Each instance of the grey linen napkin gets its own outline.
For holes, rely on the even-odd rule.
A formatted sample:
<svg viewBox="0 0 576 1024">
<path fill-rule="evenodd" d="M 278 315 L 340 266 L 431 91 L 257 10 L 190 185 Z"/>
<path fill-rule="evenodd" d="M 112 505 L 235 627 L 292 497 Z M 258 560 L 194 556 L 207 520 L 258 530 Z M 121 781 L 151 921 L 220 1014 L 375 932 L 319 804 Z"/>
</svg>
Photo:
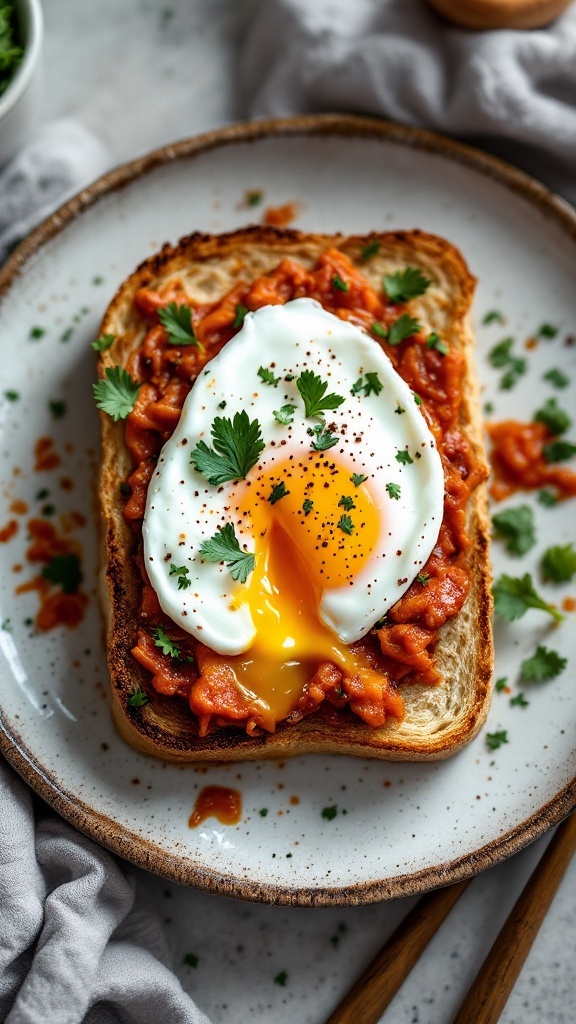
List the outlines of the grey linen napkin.
<svg viewBox="0 0 576 1024">
<path fill-rule="evenodd" d="M 521 167 L 576 204 L 576 3 L 546 29 L 528 31 L 508 30 L 473 32 L 453 27 L 434 13 L 422 0 L 270 0 L 257 1 L 243 48 L 240 76 L 247 108 L 251 116 L 337 111 L 376 115 L 409 125 L 426 128 L 478 144 Z"/>
<path fill-rule="evenodd" d="M 0 1020 L 8 1024 L 154 1024 L 167 1018 L 173 1024 L 210 1024 L 183 989 L 170 968 L 170 956 L 160 923 L 146 910 L 135 905 L 135 885 L 121 862 L 54 815 L 35 820 L 30 792 L 0 756 Z"/>
</svg>

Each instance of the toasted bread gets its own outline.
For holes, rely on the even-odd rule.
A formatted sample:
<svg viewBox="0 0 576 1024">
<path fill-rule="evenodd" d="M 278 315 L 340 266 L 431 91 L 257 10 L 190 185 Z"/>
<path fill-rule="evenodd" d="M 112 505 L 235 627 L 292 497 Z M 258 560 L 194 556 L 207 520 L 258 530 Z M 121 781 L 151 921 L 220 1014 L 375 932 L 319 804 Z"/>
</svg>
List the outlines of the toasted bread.
<svg viewBox="0 0 576 1024">
<path fill-rule="evenodd" d="M 133 468 L 124 440 L 124 424 L 102 413 L 102 455 L 99 490 L 103 524 L 101 590 L 107 625 L 107 642 L 114 721 L 122 735 L 136 750 L 175 762 L 240 760 L 324 752 L 409 761 L 434 760 L 452 755 L 476 735 L 486 717 L 490 699 L 493 660 L 488 523 L 484 485 L 476 487 L 465 511 L 470 545 L 467 558 L 472 585 L 463 608 L 441 627 L 433 656 L 442 681 L 434 686 L 408 682 L 400 687 L 406 711 L 402 722 L 390 717 L 384 726 L 373 728 L 350 713 L 322 705 L 294 725 L 281 721 L 274 732 L 250 735 L 238 728 L 225 726 L 200 737 L 197 722 L 184 700 L 156 693 L 149 674 L 130 654 L 137 637 L 142 579 L 134 556 L 139 541 L 124 519 L 121 487 Z M 143 341 L 149 327 L 134 305 L 135 294 L 143 287 L 158 289 L 177 279 L 194 306 L 219 300 L 240 278 L 248 282 L 273 270 L 284 256 L 293 257 L 309 269 L 328 247 L 336 247 L 358 265 L 370 283 L 379 289 L 382 276 L 408 266 L 418 268 L 432 283 L 425 294 L 408 302 L 410 313 L 464 354 L 465 366 L 459 427 L 484 468 L 485 464 L 469 315 L 475 282 L 458 250 L 442 239 L 418 231 L 381 233 L 365 237 L 328 236 L 256 227 L 218 236 L 193 235 L 144 262 L 121 286 L 105 314 L 101 333 L 116 337 L 112 347 L 100 354 L 100 377 L 112 365 L 126 366 Z M 136 689 L 144 692 L 148 702 L 136 709 L 129 702 Z M 376 252 L 367 260 L 360 255 L 369 241 Z"/>
</svg>

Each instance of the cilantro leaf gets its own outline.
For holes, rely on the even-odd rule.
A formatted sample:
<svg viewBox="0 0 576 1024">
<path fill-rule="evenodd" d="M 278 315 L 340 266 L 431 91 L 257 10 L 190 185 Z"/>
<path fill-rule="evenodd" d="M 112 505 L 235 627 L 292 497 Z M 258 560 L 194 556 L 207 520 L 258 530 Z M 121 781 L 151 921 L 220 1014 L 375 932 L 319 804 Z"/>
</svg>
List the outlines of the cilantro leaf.
<svg viewBox="0 0 576 1024">
<path fill-rule="evenodd" d="M 91 348 L 96 351 L 105 351 L 110 348 L 116 339 L 116 336 L 112 334 L 106 334 L 91 342 Z"/>
<path fill-rule="evenodd" d="M 555 388 L 562 389 L 568 386 L 570 382 L 569 378 L 558 368 L 553 368 L 543 374 L 543 379 L 551 383 Z"/>
<path fill-rule="evenodd" d="M 534 420 L 545 424 L 553 435 L 559 435 L 565 432 L 571 425 L 571 418 L 565 411 L 558 406 L 556 398 L 552 397 L 545 402 L 543 407 L 538 410 L 534 415 Z"/>
<path fill-rule="evenodd" d="M 184 346 L 193 345 L 200 349 L 204 348 L 195 336 L 192 321 L 192 309 L 189 305 L 172 302 L 165 307 L 158 309 L 158 319 L 167 332 L 169 345 Z"/>
<path fill-rule="evenodd" d="M 560 656 L 556 651 L 549 649 L 544 646 L 538 645 L 535 652 L 532 656 L 521 663 L 521 677 L 524 681 L 531 682 L 543 682 L 555 677 L 563 671 L 567 663 L 567 659 Z"/>
<path fill-rule="evenodd" d="M 386 490 L 390 497 L 391 498 L 397 500 L 400 498 L 401 493 L 401 489 L 399 484 L 393 483 L 391 482 L 386 484 Z"/>
<path fill-rule="evenodd" d="M 345 293 L 349 292 L 349 284 L 342 279 L 338 274 L 335 274 L 332 280 L 332 285 L 334 289 Z"/>
<path fill-rule="evenodd" d="M 357 507 L 356 506 L 352 498 L 348 496 L 343 495 L 338 503 L 338 507 L 344 507 L 345 511 L 349 511 Z"/>
<path fill-rule="evenodd" d="M 258 369 L 258 375 L 265 384 L 276 387 L 281 378 L 274 376 L 272 370 L 266 367 L 262 366 Z"/>
<path fill-rule="evenodd" d="M 325 451 L 337 444 L 339 440 L 339 435 L 331 434 L 325 423 L 321 423 L 307 431 L 311 436 L 315 436 L 315 440 L 311 444 L 312 449 L 316 451 Z"/>
<path fill-rule="evenodd" d="M 155 645 L 160 648 L 163 654 L 167 655 L 176 660 L 182 660 L 180 650 L 178 646 L 168 635 L 161 626 L 160 626 L 152 631 L 152 635 Z"/>
<path fill-rule="evenodd" d="M 486 741 L 489 749 L 494 750 L 499 749 L 503 744 L 508 743 L 508 734 L 506 730 L 502 730 L 492 733 L 486 733 Z"/>
<path fill-rule="evenodd" d="M 293 421 L 293 417 L 296 407 L 290 404 L 287 404 L 282 406 L 279 410 L 274 410 L 273 414 L 278 423 L 285 425 L 290 425 Z"/>
<path fill-rule="evenodd" d="M 336 805 L 332 805 L 326 807 L 322 809 L 321 815 L 323 819 L 330 821 L 336 817 L 338 809 Z"/>
<path fill-rule="evenodd" d="M 360 251 L 360 256 L 361 260 L 366 261 L 375 255 L 379 254 L 380 248 L 380 242 L 375 239 L 366 244 Z"/>
<path fill-rule="evenodd" d="M 123 367 L 115 366 L 105 368 L 105 380 L 100 380 L 92 386 L 97 407 L 108 414 L 116 421 L 126 418 L 134 407 L 140 387 Z"/>
<path fill-rule="evenodd" d="M 148 703 L 148 697 L 140 688 L 136 688 L 128 699 L 127 703 L 130 708 L 136 710 L 140 709 Z"/>
<path fill-rule="evenodd" d="M 501 368 L 507 365 L 511 359 L 510 351 L 514 343 L 514 338 L 510 336 L 505 338 L 490 350 L 488 357 L 491 365 L 495 368 Z"/>
<path fill-rule="evenodd" d="M 367 475 L 353 473 L 350 478 L 351 481 L 355 487 L 357 487 L 368 479 Z"/>
<path fill-rule="evenodd" d="M 286 488 L 284 481 L 280 481 L 278 484 L 274 485 L 270 495 L 267 499 L 269 503 L 273 505 L 282 498 L 286 496 L 290 493 Z"/>
<path fill-rule="evenodd" d="M 543 610 L 559 621 L 563 621 L 564 616 L 540 597 L 534 588 L 530 574 L 525 574 L 521 579 L 502 574 L 492 587 L 496 613 L 509 622 L 521 618 L 530 607 Z"/>
<path fill-rule="evenodd" d="M 545 444 L 542 450 L 546 463 L 565 461 L 571 458 L 576 452 L 576 443 L 560 439 Z"/>
<path fill-rule="evenodd" d="M 203 440 L 199 441 L 190 457 L 195 469 L 207 478 L 209 483 L 216 486 L 231 480 L 244 479 L 250 470 L 257 462 L 260 454 L 266 446 L 262 439 L 258 420 L 250 421 L 246 410 L 234 414 L 234 419 L 219 417 L 214 418 L 211 430 L 215 450 L 209 448 Z"/>
<path fill-rule="evenodd" d="M 431 280 L 427 279 L 418 268 L 408 267 L 402 271 L 397 271 L 391 275 L 383 275 L 382 281 L 388 297 L 391 302 L 404 302 L 424 294 L 431 283 Z"/>
<path fill-rule="evenodd" d="M 438 351 L 442 355 L 447 355 L 449 351 L 448 345 L 444 342 L 436 332 L 432 332 L 428 337 L 426 341 L 426 347 Z"/>
<path fill-rule="evenodd" d="M 255 558 L 253 553 L 242 551 L 235 533 L 234 524 L 227 523 L 211 538 L 203 542 L 199 550 L 200 558 L 212 562 L 225 562 L 234 580 L 244 584 L 254 568 Z"/>
<path fill-rule="evenodd" d="M 412 337 L 421 330 L 421 324 L 407 313 L 403 313 L 397 320 L 392 323 L 388 333 L 388 341 L 390 345 L 396 346 L 408 337 Z"/>
<path fill-rule="evenodd" d="M 381 338 L 387 338 L 389 333 L 389 329 L 385 327 L 381 324 L 379 322 L 375 321 L 370 328 L 373 334 Z"/>
<path fill-rule="evenodd" d="M 549 547 L 544 553 L 541 564 L 544 577 L 555 582 L 570 582 L 576 573 L 576 551 L 572 542 L 565 545 L 557 545 Z"/>
<path fill-rule="evenodd" d="M 378 376 L 377 372 L 366 372 L 365 379 L 361 377 L 356 381 L 351 390 L 354 395 L 362 391 L 366 397 L 373 393 L 378 396 L 383 389 L 383 385 Z"/>
<path fill-rule="evenodd" d="M 546 507 L 551 507 L 555 506 L 559 502 L 554 493 L 546 489 L 543 489 L 537 492 L 537 499 L 540 504 Z"/>
<path fill-rule="evenodd" d="M 397 461 L 401 464 L 408 465 L 413 464 L 414 461 L 410 455 L 408 451 L 402 450 L 398 450 L 395 456 L 396 461 Z"/>
<path fill-rule="evenodd" d="M 545 338 L 550 339 L 554 338 L 558 333 L 558 328 L 555 326 L 548 323 L 543 323 L 538 330 L 538 335 Z"/>
<path fill-rule="evenodd" d="M 239 328 L 243 325 L 245 317 L 249 311 L 245 305 L 238 303 L 236 306 L 236 313 L 235 318 L 232 325 L 233 329 Z"/>
<path fill-rule="evenodd" d="M 522 505 L 507 509 L 493 516 L 492 521 L 495 530 L 506 542 L 506 548 L 511 554 L 522 555 L 532 548 L 536 542 L 534 515 L 532 508 L 526 505 Z"/>
<path fill-rule="evenodd" d="M 511 390 L 517 382 L 520 377 L 526 372 L 527 364 L 525 359 L 517 358 L 512 358 L 508 364 L 508 369 L 502 377 L 500 381 L 500 388 L 503 390 Z"/>
<path fill-rule="evenodd" d="M 423 572 L 416 575 L 416 581 L 420 583 L 423 586 L 427 586 L 431 576 L 427 573 Z"/>
<path fill-rule="evenodd" d="M 519 706 L 523 708 L 529 706 L 529 701 L 526 700 L 523 693 L 521 692 L 517 694 L 517 695 L 510 699 L 510 706 Z"/>
<path fill-rule="evenodd" d="M 505 322 L 505 318 L 501 312 L 497 310 L 492 310 L 487 312 L 484 316 L 482 320 L 482 324 L 488 325 L 494 322 L 503 323 Z"/>
<path fill-rule="evenodd" d="M 48 580 L 55 585 L 60 585 L 65 594 L 71 594 L 76 592 L 80 585 L 82 578 L 78 556 L 73 553 L 65 553 L 67 554 L 55 555 L 42 570 L 42 577 Z"/>
<path fill-rule="evenodd" d="M 178 590 L 183 590 L 187 589 L 192 585 L 192 581 L 189 577 L 189 568 L 185 566 L 177 566 L 173 563 L 170 564 L 169 576 L 174 576 L 178 578 L 177 587 L 178 585 Z"/>
<path fill-rule="evenodd" d="M 508 677 L 501 677 L 495 682 L 494 687 L 496 692 L 501 692 L 507 689 Z"/>
<path fill-rule="evenodd" d="M 302 506 L 302 510 L 306 517 L 310 513 L 313 507 L 314 503 L 311 499 L 305 499 Z"/>
<path fill-rule="evenodd" d="M 354 525 L 350 516 L 343 514 L 338 521 L 337 526 L 341 531 L 348 535 L 352 534 L 354 529 Z"/>
<path fill-rule="evenodd" d="M 322 381 L 321 377 L 310 370 L 304 370 L 297 379 L 296 384 L 305 405 L 305 418 L 313 418 L 319 416 L 325 411 L 337 409 L 345 400 L 342 396 L 331 393 L 327 395 L 328 382 Z"/>
</svg>

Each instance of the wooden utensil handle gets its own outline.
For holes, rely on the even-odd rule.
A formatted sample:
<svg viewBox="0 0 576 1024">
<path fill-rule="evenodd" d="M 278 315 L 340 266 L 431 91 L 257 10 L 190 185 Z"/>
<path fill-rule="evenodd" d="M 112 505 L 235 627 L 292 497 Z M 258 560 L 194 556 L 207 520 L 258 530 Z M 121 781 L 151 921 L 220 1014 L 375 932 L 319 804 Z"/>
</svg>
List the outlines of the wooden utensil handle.
<svg viewBox="0 0 576 1024">
<path fill-rule="evenodd" d="M 526 885 L 490 951 L 482 967 L 463 1002 L 453 1024 L 496 1024 L 517 978 L 535 937 L 556 892 L 576 847 L 576 811 L 559 826 L 547 849 Z"/>
<path fill-rule="evenodd" d="M 470 878 L 441 889 L 431 892 L 422 897 L 401 923 L 355 984 L 328 1019 L 325 1024 L 376 1024 L 425 948 L 469 883 Z"/>
</svg>

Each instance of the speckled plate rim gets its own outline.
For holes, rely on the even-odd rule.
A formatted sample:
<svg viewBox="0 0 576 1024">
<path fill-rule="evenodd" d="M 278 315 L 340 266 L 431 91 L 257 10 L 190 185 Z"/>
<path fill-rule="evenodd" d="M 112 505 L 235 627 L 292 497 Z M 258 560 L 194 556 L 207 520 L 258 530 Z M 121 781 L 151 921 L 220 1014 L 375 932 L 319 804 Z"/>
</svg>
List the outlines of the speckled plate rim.
<svg viewBox="0 0 576 1024">
<path fill-rule="evenodd" d="M 23 738 L 6 725 L 0 710 L 0 749 L 10 764 L 38 795 L 74 826 L 105 847 L 138 866 L 179 883 L 237 899 L 294 906 L 350 906 L 415 895 L 467 878 L 515 854 L 556 825 L 576 807 L 576 776 L 550 800 L 519 825 L 470 854 L 412 873 L 344 887 L 292 888 L 250 881 L 201 869 L 179 857 L 160 850 L 62 788 L 58 780 L 36 763 Z M 36 253 L 85 211 L 106 196 L 129 185 L 163 165 L 201 155 L 214 148 L 276 137 L 298 136 L 368 138 L 436 154 L 479 172 L 535 205 L 541 214 L 556 223 L 562 232 L 576 241 L 576 210 L 531 177 L 495 157 L 433 133 L 377 119 L 351 115 L 321 114 L 237 123 L 164 146 L 112 170 L 66 202 L 20 243 L 0 272 L 0 298 L 8 291 Z"/>
</svg>

